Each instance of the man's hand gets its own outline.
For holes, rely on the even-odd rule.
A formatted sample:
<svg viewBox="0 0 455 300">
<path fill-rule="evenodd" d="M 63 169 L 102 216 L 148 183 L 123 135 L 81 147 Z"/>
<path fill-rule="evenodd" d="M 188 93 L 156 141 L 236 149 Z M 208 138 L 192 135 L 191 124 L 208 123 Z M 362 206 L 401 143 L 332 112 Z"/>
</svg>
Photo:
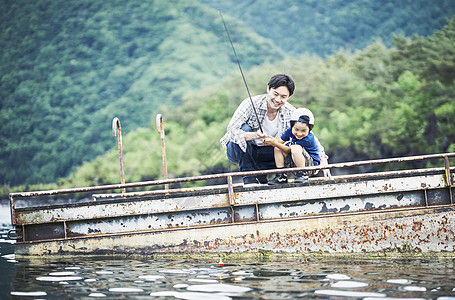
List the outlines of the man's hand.
<svg viewBox="0 0 455 300">
<path fill-rule="evenodd" d="M 256 130 L 256 137 L 257 135 L 256 139 L 260 139 L 263 143 L 265 141 L 263 140 L 267 138 L 267 135 L 264 133 L 258 130 L 257 132 Z"/>
<path fill-rule="evenodd" d="M 262 141 L 266 138 L 267 138 L 267 135 L 258 130 L 259 131 L 253 132 L 246 132 L 245 135 L 245 140 L 253 140 L 258 139 Z"/>
</svg>

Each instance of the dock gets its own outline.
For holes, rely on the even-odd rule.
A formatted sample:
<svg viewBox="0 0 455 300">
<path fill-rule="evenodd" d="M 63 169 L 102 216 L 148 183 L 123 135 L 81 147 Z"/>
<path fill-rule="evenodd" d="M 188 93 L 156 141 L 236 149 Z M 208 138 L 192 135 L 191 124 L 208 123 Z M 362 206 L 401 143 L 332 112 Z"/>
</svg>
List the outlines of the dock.
<svg viewBox="0 0 455 300">
<path fill-rule="evenodd" d="M 268 251 L 279 253 L 357 253 L 406 251 L 425 252 L 455 252 L 454 168 L 448 163 L 455 153 L 437 154 L 334 164 L 325 167 L 333 170 L 378 165 L 387 166 L 404 164 L 419 161 L 437 163 L 437 167 L 376 172 L 335 176 L 333 180 L 325 180 L 321 177 L 310 177 L 309 184 L 293 183 L 271 186 L 260 184 L 246 185 L 235 183 L 235 179 L 245 175 L 274 174 L 281 171 L 273 170 L 250 172 L 237 172 L 161 180 L 58 190 L 10 193 L 10 204 L 16 255 L 89 254 L 100 255 L 123 254 L 195 254 L 238 253 Z M 204 182 L 223 179 L 225 184 L 194 187 L 159 188 L 170 185 Z M 70 202 L 52 201 L 62 195 L 64 200 L 82 193 L 91 196 L 83 201 Z M 317 171 L 322 166 L 283 170 L 293 172 L 297 170 Z M 38 201 L 48 198 L 43 204 Z"/>
</svg>

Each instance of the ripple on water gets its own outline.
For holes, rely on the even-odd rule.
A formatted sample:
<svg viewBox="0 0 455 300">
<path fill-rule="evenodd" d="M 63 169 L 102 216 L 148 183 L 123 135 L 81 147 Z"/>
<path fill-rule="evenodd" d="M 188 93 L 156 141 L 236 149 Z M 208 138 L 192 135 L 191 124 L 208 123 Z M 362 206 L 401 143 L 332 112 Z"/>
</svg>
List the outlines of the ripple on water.
<svg viewBox="0 0 455 300">
<path fill-rule="evenodd" d="M 141 279 L 143 279 L 147 281 L 156 281 L 158 279 L 162 279 L 166 278 L 164 276 L 156 275 L 142 275 L 138 277 Z"/>
<path fill-rule="evenodd" d="M 403 288 L 404 290 L 409 291 L 414 291 L 423 292 L 428 290 L 424 287 L 416 286 L 407 286 Z"/>
<path fill-rule="evenodd" d="M 28 292 L 12 291 L 10 294 L 14 296 L 26 296 L 30 297 L 45 296 L 47 295 L 47 293 L 42 291 Z"/>
<path fill-rule="evenodd" d="M 101 275 L 109 275 L 114 273 L 111 271 L 107 271 L 103 270 L 101 271 L 97 271 L 94 273 Z"/>
<path fill-rule="evenodd" d="M 51 276 L 70 276 L 75 274 L 75 272 L 52 272 L 48 274 Z"/>
<path fill-rule="evenodd" d="M 388 261 L 367 265 L 356 266 L 353 270 L 343 261 L 338 264 L 330 262 L 325 269 L 325 262 L 316 261 L 297 266 L 271 262 L 267 265 L 259 264 L 260 272 L 255 271 L 256 265 L 245 264 L 220 268 L 216 267 L 204 268 L 201 261 L 183 262 L 171 260 L 167 263 L 161 262 L 154 265 L 154 261 L 115 262 L 96 259 L 68 260 L 60 259 L 48 264 L 20 259 L 19 263 L 13 265 L 6 263 L 5 259 L 15 259 L 14 253 L 4 256 L 3 264 L 17 269 L 15 284 L 10 285 L 13 291 L 8 290 L 5 297 L 29 299 L 50 297 L 39 293 L 44 292 L 60 299 L 68 295 L 79 295 L 84 294 L 87 299 L 101 298 L 160 297 L 168 299 L 236 299 L 251 296 L 252 292 L 259 298 L 293 298 L 304 295 L 316 298 L 377 300 L 381 297 L 390 300 L 419 300 L 424 299 L 447 300 L 455 300 L 455 287 L 451 279 L 455 265 L 452 261 L 440 267 L 440 263 L 429 266 L 413 260 L 407 263 L 414 265 L 413 269 L 406 267 L 407 275 L 402 268 L 397 269 Z M 376 271 L 382 266 L 378 275 L 370 275 L 372 270 Z M 282 270 L 284 265 L 290 269 L 286 272 Z"/>
<path fill-rule="evenodd" d="M 330 274 L 326 276 L 327 279 L 336 280 L 347 280 L 351 279 L 350 277 L 344 274 Z"/>
<path fill-rule="evenodd" d="M 15 260 L 15 254 L 5 254 L 7 255 L 3 255 L 2 258 L 5 258 L 7 260 Z"/>
<path fill-rule="evenodd" d="M 4 243 L 15 244 L 16 242 L 15 240 L 5 239 L 1 238 L 3 239 L 0 239 L 0 243 Z"/>
<path fill-rule="evenodd" d="M 389 279 L 385 282 L 397 284 L 409 284 L 410 282 L 410 280 L 404 279 Z"/>
<path fill-rule="evenodd" d="M 426 300 L 423 298 L 399 298 L 391 297 L 387 297 L 386 300 Z M 365 298 L 361 299 L 363 300 L 378 300 L 378 298 L 376 297 L 367 297 Z"/>
<path fill-rule="evenodd" d="M 111 292 L 128 293 L 143 292 L 143 289 L 137 288 L 123 287 L 119 287 L 121 288 L 109 288 L 110 293 Z"/>
<path fill-rule="evenodd" d="M 368 292 L 347 291 L 339 290 L 317 290 L 313 293 L 318 294 L 331 296 L 335 296 L 356 297 L 360 298 L 367 297 L 375 297 L 375 299 L 377 299 L 376 297 L 386 297 L 387 295 L 382 293 Z M 391 299 L 387 298 L 387 300 Z"/>
<path fill-rule="evenodd" d="M 368 284 L 363 282 L 351 281 L 341 281 L 334 283 L 330 286 L 337 288 L 357 288 L 364 287 L 368 286 Z"/>
<path fill-rule="evenodd" d="M 241 286 L 232 285 L 226 284 L 206 284 L 202 285 L 192 285 L 187 288 L 187 290 L 193 291 L 212 292 L 217 292 L 236 293 L 244 293 L 252 290 L 252 288 Z"/>
<path fill-rule="evenodd" d="M 81 280 L 84 278 L 77 276 L 45 276 L 41 277 L 37 277 L 36 280 L 41 281 L 72 281 Z"/>
<path fill-rule="evenodd" d="M 102 293 L 92 293 L 88 295 L 90 296 L 88 297 L 96 297 L 94 298 L 98 297 L 96 298 L 106 297 L 106 295 Z"/>
<path fill-rule="evenodd" d="M 212 279 L 205 279 L 197 278 L 195 279 L 188 279 L 189 282 L 208 283 L 218 283 L 218 280 Z"/>
<path fill-rule="evenodd" d="M 151 296 L 158 297 L 174 297 L 178 299 L 183 299 L 194 300 L 198 299 L 203 300 L 207 299 L 208 300 L 231 300 L 232 298 L 225 295 L 209 293 L 191 292 L 185 292 L 165 291 L 161 291 L 159 292 L 153 292 L 149 295 Z"/>
<path fill-rule="evenodd" d="M 196 272 L 186 269 L 165 269 L 158 272 L 162 273 L 177 274 L 187 274 L 194 273 Z"/>
</svg>

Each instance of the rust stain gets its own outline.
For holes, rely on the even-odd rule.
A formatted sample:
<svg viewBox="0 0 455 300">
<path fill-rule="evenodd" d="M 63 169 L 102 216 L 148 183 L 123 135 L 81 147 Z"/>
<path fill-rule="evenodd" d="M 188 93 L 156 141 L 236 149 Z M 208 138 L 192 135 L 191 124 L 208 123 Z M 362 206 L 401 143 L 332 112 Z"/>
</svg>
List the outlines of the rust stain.
<svg viewBox="0 0 455 300">
<path fill-rule="evenodd" d="M 421 231 L 423 226 L 423 222 L 421 221 L 414 221 L 413 224 L 412 229 L 414 232 L 417 231 Z"/>
</svg>

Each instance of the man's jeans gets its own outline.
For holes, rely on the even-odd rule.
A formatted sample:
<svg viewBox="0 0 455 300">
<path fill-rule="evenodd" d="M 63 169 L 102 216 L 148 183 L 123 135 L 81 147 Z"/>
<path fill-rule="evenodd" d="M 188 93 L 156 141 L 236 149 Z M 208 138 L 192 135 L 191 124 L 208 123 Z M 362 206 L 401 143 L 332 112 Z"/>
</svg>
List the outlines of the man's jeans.
<svg viewBox="0 0 455 300">
<path fill-rule="evenodd" d="M 274 157 L 274 146 L 264 146 L 260 147 L 255 145 L 254 141 L 247 141 L 247 151 L 245 152 L 240 148 L 238 144 L 231 142 L 227 145 L 227 149 L 226 151 L 228 159 L 233 163 L 239 165 L 240 172 L 247 171 L 251 171 L 272 169 L 276 168 Z M 261 175 L 257 177 L 261 183 L 267 183 L 267 175 Z M 241 128 L 246 132 L 252 132 L 251 127 L 245 124 Z"/>
</svg>

